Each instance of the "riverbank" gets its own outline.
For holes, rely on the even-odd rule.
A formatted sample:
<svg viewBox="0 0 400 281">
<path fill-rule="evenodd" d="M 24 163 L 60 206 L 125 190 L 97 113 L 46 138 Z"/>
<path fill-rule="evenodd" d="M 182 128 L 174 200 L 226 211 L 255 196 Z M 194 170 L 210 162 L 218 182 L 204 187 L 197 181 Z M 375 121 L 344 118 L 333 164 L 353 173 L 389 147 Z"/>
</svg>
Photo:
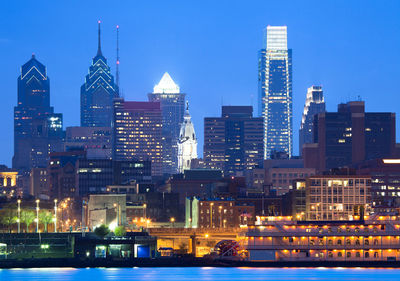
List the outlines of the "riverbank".
<svg viewBox="0 0 400 281">
<path fill-rule="evenodd" d="M 328 267 L 332 268 L 337 267 L 343 267 L 352 268 L 356 267 L 373 268 L 400 268 L 400 261 L 289 261 L 270 261 L 266 262 L 246 261 L 197 258 L 160 258 L 154 259 L 142 258 L 131 260 L 118 260 L 96 259 L 89 260 L 75 259 L 34 259 L 12 260 L 0 260 L 0 268 L 4 269 L 9 268 L 63 268 L 67 267 L 72 268 L 93 268 L 104 267 L 108 268 L 113 267 L 185 267 L 252 267 L 256 268 L 267 267 L 271 268 L 292 267 Z"/>
</svg>

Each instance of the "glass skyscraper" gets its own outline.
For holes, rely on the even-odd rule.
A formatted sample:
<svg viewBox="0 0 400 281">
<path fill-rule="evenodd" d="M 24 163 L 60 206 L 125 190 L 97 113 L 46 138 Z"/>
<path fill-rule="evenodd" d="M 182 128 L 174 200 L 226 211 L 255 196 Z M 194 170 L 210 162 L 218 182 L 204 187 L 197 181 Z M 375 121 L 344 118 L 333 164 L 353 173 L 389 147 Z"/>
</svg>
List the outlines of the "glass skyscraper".
<svg viewBox="0 0 400 281">
<path fill-rule="evenodd" d="M 287 48 L 287 26 L 268 26 L 266 29 L 264 48 L 259 51 L 259 75 L 258 79 L 259 87 L 259 113 L 264 119 L 264 159 L 268 159 L 273 152 L 286 152 L 290 158 L 293 152 L 292 105 L 292 50 Z"/>
<path fill-rule="evenodd" d="M 23 172 L 28 172 L 31 168 L 42 167 L 46 167 L 50 152 L 62 150 L 63 126 L 62 114 L 54 113 L 54 109 L 50 104 L 50 83 L 47 74 L 46 67 L 36 59 L 34 54 L 31 59 L 21 67 L 21 74 L 18 78 L 18 104 L 14 109 L 14 147 L 13 168 Z"/>
<path fill-rule="evenodd" d="M 325 112 L 325 104 L 322 87 L 320 86 L 313 86 L 308 88 L 300 127 L 299 134 L 299 150 L 300 156 L 302 153 L 303 144 L 308 143 L 313 143 L 313 127 L 314 115 Z"/>
<path fill-rule="evenodd" d="M 113 116 L 113 99 L 119 97 L 119 91 L 118 87 L 114 82 L 114 78 L 111 74 L 110 68 L 107 64 L 107 60 L 103 55 L 101 50 L 100 29 L 100 23 L 99 21 L 98 38 L 98 48 L 96 56 L 93 59 L 92 64 L 89 69 L 89 72 L 85 79 L 85 83 L 81 87 L 81 127 L 111 127 Z"/>
<path fill-rule="evenodd" d="M 150 102 L 159 102 L 161 107 L 162 117 L 163 158 L 163 173 L 168 174 L 173 174 L 178 172 L 178 145 L 180 129 L 183 122 L 185 110 L 185 94 L 180 92 L 180 88 L 173 80 L 170 75 L 166 72 L 158 84 L 154 87 L 153 92 L 148 94 L 148 98 Z"/>
</svg>

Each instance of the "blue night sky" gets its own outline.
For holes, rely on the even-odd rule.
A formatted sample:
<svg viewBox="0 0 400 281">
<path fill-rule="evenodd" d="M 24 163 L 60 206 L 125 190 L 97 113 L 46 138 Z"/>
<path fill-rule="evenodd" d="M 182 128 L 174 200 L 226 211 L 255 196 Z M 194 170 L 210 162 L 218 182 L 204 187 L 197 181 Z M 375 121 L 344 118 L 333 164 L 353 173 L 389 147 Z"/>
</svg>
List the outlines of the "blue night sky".
<svg viewBox="0 0 400 281">
<path fill-rule="evenodd" d="M 0 107 L 1 132 L 0 141 L 1 150 L 0 163 L 10 165 L 13 152 L 13 109 L 17 101 L 17 78 L 20 73 L 20 67 L 35 53 L 39 61 L 46 65 L 51 84 L 51 102 L 57 112 L 64 113 L 64 126 L 79 125 L 80 89 L 97 47 L 97 19 L 102 20 L 102 36 L 103 52 L 114 72 L 115 58 L 115 26 L 120 24 L 121 88 L 127 100 L 147 100 L 147 95 L 167 70 L 187 95 L 199 141 L 199 150 L 201 156 L 203 141 L 203 117 L 220 116 L 221 105 L 257 105 L 257 52 L 262 46 L 264 28 L 268 25 L 288 25 L 288 46 L 293 49 L 294 150 L 297 155 L 298 147 L 298 130 L 305 99 L 306 89 L 313 84 L 322 84 L 328 111 L 335 111 L 338 103 L 356 99 L 359 95 L 364 100 L 368 111 L 389 111 L 400 115 L 399 101 L 400 53 L 400 1 L 266 1 L 97 1 L 64 1 L 0 1 L 0 38 L 2 101 Z"/>
</svg>

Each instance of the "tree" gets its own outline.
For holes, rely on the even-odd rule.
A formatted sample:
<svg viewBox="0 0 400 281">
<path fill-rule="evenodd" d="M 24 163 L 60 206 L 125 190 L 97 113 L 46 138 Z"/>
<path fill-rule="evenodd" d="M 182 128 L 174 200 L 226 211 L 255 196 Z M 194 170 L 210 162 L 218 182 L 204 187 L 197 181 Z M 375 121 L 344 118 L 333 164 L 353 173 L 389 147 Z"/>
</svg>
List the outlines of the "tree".
<svg viewBox="0 0 400 281">
<path fill-rule="evenodd" d="M 0 215 L 2 224 L 7 226 L 8 231 L 11 233 L 11 227 L 17 220 L 16 211 L 11 209 L 3 209 Z"/>
<path fill-rule="evenodd" d="M 119 226 L 115 228 L 114 232 L 115 236 L 125 236 L 126 232 L 126 230 L 124 226 Z"/>
<path fill-rule="evenodd" d="M 50 224 L 53 220 L 53 216 L 51 212 L 47 210 L 44 210 L 39 213 L 39 218 L 40 222 L 42 222 L 44 226 L 44 231 L 47 232 L 48 228 L 48 224 Z"/>
<path fill-rule="evenodd" d="M 101 225 L 94 229 L 95 236 L 96 235 L 101 238 L 103 239 L 106 236 L 110 233 L 109 227 L 104 224 Z"/>
<path fill-rule="evenodd" d="M 29 231 L 29 227 L 35 219 L 35 217 L 36 217 L 34 212 L 29 210 L 22 210 L 21 213 L 21 221 L 26 224 L 26 229 L 28 233 Z"/>
</svg>

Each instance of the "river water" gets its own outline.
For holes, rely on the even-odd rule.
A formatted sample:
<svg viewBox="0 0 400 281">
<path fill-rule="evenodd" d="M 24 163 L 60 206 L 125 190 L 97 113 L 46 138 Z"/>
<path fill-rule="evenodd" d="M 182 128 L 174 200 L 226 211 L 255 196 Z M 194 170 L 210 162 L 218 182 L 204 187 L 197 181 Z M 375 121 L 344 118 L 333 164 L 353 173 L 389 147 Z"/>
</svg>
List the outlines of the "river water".
<svg viewBox="0 0 400 281">
<path fill-rule="evenodd" d="M 395 280 L 400 280 L 400 269 L 347 268 L 254 268 L 183 268 L 98 268 L 84 269 L 62 268 L 30 269 L 0 269 L 0 281 L 22 281 L 27 280 L 50 281 L 89 281 L 93 280 L 97 281 L 110 280 L 120 281 L 127 280 L 169 280 L 173 281 L 188 280 L 216 280 L 220 281 L 227 280 L 250 280 L 267 280 L 271 281 L 292 280 L 311 280 L 316 281 L 321 280 L 326 281 L 333 280 L 337 281 L 358 280 L 390 281 Z"/>
</svg>

